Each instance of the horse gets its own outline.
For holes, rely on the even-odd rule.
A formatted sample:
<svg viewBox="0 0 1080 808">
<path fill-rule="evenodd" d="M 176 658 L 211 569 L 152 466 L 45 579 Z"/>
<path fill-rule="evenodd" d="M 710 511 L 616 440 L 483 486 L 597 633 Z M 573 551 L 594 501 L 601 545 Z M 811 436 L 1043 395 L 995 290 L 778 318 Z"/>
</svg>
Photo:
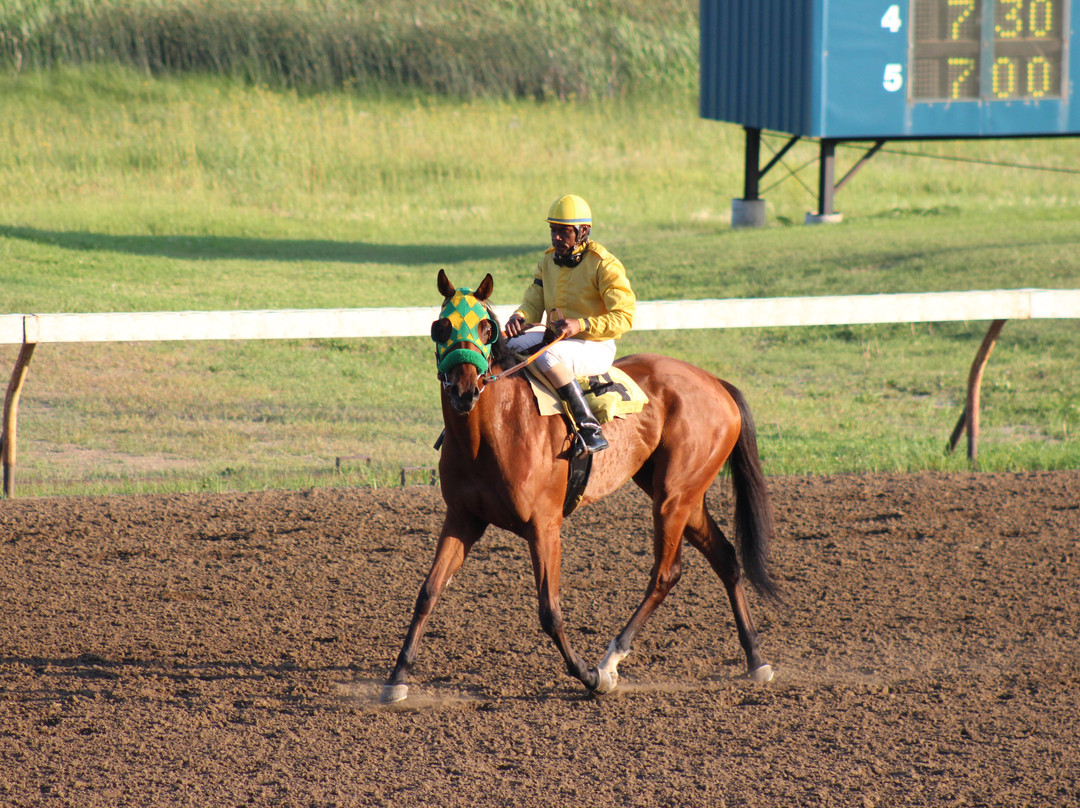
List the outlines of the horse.
<svg viewBox="0 0 1080 808">
<path fill-rule="evenodd" d="M 403 645 L 378 699 L 386 705 L 408 698 L 407 675 L 414 663 L 425 627 L 443 590 L 489 525 L 510 531 L 527 542 L 537 588 L 540 625 L 561 654 L 568 672 L 596 696 L 611 693 L 618 685 L 618 665 L 630 652 L 632 641 L 681 577 L 683 538 L 704 555 L 726 589 L 751 681 L 770 682 L 774 671 L 761 652 L 742 583 L 739 556 L 747 579 L 764 597 L 779 600 L 779 591 L 770 573 L 767 551 L 774 534 L 772 510 L 758 452 L 754 422 L 745 397 L 732 385 L 687 362 L 656 354 L 628 355 L 614 363 L 639 384 L 650 399 L 642 411 L 602 425 L 610 448 L 592 456 L 592 472 L 580 506 L 599 501 L 631 479 L 653 500 L 653 565 L 643 599 L 595 668 L 590 668 L 568 641 L 560 605 L 561 535 L 571 442 L 563 418 L 541 415 L 522 371 L 504 373 L 514 362 L 489 301 L 495 283 L 489 273 L 475 290 L 455 288 L 441 269 L 436 282 L 444 301 L 442 316 L 432 325 L 432 336 L 444 349 L 437 350 L 444 428 L 438 469 L 446 512 L 430 570 L 420 589 Z M 738 555 L 707 509 L 704 494 L 727 462 L 734 492 L 734 532 L 741 551 Z M 473 315 L 462 319 L 461 311 L 461 301 Z"/>
</svg>

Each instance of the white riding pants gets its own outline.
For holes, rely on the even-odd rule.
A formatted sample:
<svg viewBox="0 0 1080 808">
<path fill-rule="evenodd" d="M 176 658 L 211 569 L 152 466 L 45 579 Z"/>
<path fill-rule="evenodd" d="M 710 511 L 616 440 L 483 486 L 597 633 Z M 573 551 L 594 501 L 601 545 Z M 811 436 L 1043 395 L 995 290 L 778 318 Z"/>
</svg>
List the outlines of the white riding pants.
<svg viewBox="0 0 1080 808">
<path fill-rule="evenodd" d="M 606 372 L 611 366 L 616 354 L 616 340 L 585 340 L 568 338 L 559 341 L 545 351 L 535 362 L 536 366 L 549 376 L 548 371 L 560 364 L 564 366 L 573 377 L 596 375 Z M 540 343 L 544 337 L 546 328 L 542 326 L 536 326 L 509 340 L 508 345 L 512 350 L 523 351 Z"/>
</svg>

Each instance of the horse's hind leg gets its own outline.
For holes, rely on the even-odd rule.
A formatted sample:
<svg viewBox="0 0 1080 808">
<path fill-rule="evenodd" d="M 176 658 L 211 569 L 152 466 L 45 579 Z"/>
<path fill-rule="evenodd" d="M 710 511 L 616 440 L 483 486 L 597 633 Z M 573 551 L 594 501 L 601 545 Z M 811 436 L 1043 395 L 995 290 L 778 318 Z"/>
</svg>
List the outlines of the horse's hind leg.
<svg viewBox="0 0 1080 808">
<path fill-rule="evenodd" d="M 417 656 L 420 641 L 427 623 L 442 592 L 452 577 L 460 568 L 470 549 L 486 528 L 485 524 L 468 515 L 454 515 L 448 513 L 438 541 L 435 556 L 429 573 L 418 594 L 410 626 L 395 665 L 382 690 L 379 700 L 384 704 L 397 702 L 407 698 L 408 687 L 405 679 Z"/>
<path fill-rule="evenodd" d="M 707 510 L 703 501 L 700 511 L 688 522 L 686 539 L 705 556 L 725 587 L 732 607 L 739 640 L 746 656 L 749 676 L 757 682 L 771 681 L 773 674 L 772 669 L 761 653 L 758 634 L 751 618 L 735 550 Z"/>
</svg>

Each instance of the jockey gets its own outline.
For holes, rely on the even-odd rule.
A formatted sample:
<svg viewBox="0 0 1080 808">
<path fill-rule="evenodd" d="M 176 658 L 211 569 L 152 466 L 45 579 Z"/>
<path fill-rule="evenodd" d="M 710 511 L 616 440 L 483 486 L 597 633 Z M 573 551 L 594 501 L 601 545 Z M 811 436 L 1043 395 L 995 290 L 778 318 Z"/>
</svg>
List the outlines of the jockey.
<svg viewBox="0 0 1080 808">
<path fill-rule="evenodd" d="M 532 282 L 525 292 L 522 303 L 507 321 L 505 329 L 511 350 L 526 351 L 543 341 L 546 328 L 540 324 L 547 315 L 547 329 L 565 337 L 536 359 L 536 365 L 552 384 L 578 427 L 583 446 L 577 448 L 576 454 L 596 453 L 608 447 L 600 426 L 585 400 L 577 377 L 603 374 L 610 368 L 616 353 L 615 340 L 631 329 L 636 300 L 621 261 L 590 238 L 592 220 L 590 207 L 579 195 L 566 195 L 555 201 L 548 214 L 552 246 L 538 261 Z"/>
</svg>

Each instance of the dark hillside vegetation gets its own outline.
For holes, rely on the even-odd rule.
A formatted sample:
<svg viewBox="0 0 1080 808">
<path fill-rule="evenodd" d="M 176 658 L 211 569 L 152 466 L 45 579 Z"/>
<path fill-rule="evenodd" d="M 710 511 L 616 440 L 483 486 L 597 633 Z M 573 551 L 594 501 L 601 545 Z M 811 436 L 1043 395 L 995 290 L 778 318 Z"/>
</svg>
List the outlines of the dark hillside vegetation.
<svg viewBox="0 0 1080 808">
<path fill-rule="evenodd" d="M 404 88 L 462 97 L 484 96 L 558 99 L 621 95 L 658 86 L 692 86 L 696 79 L 698 42 L 697 3 L 692 0 L 585 0 L 540 0 L 477 2 L 466 0 L 300 0 L 261 0 L 17 0 L 0 12 L 0 66 L 18 71 L 46 69 L 61 65 L 124 64 L 154 75 L 199 72 L 230 76 L 246 82 L 303 90 L 350 88 L 361 90 Z"/>
</svg>

